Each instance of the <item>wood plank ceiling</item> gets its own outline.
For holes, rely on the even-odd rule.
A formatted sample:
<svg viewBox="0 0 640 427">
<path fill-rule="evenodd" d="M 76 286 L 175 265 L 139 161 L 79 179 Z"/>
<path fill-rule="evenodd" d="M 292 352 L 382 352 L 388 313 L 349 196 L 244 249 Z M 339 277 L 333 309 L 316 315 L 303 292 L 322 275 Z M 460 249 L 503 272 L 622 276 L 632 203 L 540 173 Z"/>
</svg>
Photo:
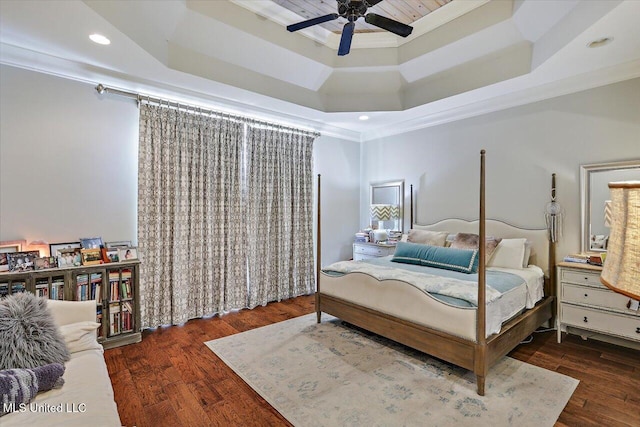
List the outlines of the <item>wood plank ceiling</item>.
<svg viewBox="0 0 640 427">
<path fill-rule="evenodd" d="M 368 12 L 373 12 L 386 17 L 396 20 L 405 24 L 410 24 L 420 19 L 431 12 L 448 3 L 453 0 L 385 0 L 370 8 L 369 7 Z M 277 4 L 301 16 L 301 21 L 337 12 L 337 4 L 336 0 L 272 0 Z M 341 33 L 346 20 L 339 17 L 339 19 L 319 25 L 330 31 L 337 33 Z M 358 19 L 355 32 L 379 32 L 384 30 L 366 23 L 363 19 Z"/>
</svg>

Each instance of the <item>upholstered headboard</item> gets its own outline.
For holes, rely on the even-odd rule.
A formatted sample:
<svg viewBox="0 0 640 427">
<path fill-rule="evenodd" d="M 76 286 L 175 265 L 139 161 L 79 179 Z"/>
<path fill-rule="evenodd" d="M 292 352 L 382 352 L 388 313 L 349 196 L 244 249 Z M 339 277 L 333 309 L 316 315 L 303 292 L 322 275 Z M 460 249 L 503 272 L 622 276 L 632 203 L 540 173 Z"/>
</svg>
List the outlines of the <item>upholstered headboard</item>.
<svg viewBox="0 0 640 427">
<path fill-rule="evenodd" d="M 532 229 L 520 228 L 499 220 L 486 219 L 486 236 L 491 236 L 503 238 L 525 238 L 531 242 L 532 248 L 530 263 L 538 266 L 544 270 L 546 277 L 549 277 L 549 246 L 548 233 L 547 229 Z M 473 233 L 477 234 L 479 230 L 479 220 L 469 221 L 455 218 L 453 219 L 446 219 L 433 224 L 424 225 L 414 224 L 413 228 L 418 229 L 436 231 L 445 231 L 451 234 L 460 232 L 465 233 Z"/>
</svg>

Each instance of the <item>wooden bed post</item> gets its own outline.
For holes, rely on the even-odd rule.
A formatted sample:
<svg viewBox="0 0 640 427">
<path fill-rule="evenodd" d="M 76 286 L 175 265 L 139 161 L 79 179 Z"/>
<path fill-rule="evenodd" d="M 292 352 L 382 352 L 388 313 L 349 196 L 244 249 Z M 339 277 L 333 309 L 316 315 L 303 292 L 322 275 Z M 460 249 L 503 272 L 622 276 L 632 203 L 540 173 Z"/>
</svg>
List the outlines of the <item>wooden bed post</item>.
<svg viewBox="0 0 640 427">
<path fill-rule="evenodd" d="M 485 152 L 484 148 L 481 152 L 480 174 L 479 213 L 479 249 L 478 272 L 477 325 L 477 342 L 475 354 L 475 371 L 477 379 L 477 391 L 479 395 L 484 396 L 485 377 L 488 369 L 488 364 L 486 360 L 486 351 L 487 347 L 486 338 L 486 292 L 485 285 L 486 281 L 485 254 L 486 239 L 485 234 Z"/>
<path fill-rule="evenodd" d="M 545 289 L 545 296 L 552 296 L 555 301 L 556 295 L 556 243 L 549 234 L 549 249 L 548 253 L 549 259 L 548 258 L 549 270 L 549 285 L 547 289 Z M 555 200 L 556 194 L 556 174 L 552 172 L 552 182 L 551 189 L 552 199 Z M 552 314 L 549 327 L 555 328 L 556 308 L 556 303 L 551 305 Z"/>
<path fill-rule="evenodd" d="M 321 263 L 321 174 L 317 174 L 317 230 L 316 241 L 317 245 L 316 250 L 316 284 L 315 303 L 317 319 L 317 323 L 321 323 L 320 294 L 320 285 Z"/>
<path fill-rule="evenodd" d="M 413 184 L 410 184 L 410 229 L 412 229 L 414 224 L 413 213 L 414 215 L 413 209 L 414 211 L 413 200 Z"/>
</svg>

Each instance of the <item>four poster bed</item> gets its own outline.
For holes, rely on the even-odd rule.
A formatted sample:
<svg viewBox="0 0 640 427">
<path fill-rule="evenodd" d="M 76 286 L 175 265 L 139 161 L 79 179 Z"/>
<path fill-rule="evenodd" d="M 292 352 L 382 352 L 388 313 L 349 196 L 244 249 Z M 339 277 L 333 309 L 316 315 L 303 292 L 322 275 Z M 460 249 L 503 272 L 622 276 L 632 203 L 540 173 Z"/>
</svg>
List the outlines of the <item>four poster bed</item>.
<svg viewBox="0 0 640 427">
<path fill-rule="evenodd" d="M 549 242 L 547 229 L 523 229 L 498 221 L 485 219 L 485 183 L 484 150 L 481 150 L 479 220 L 471 222 L 458 219 L 449 219 L 430 225 L 415 225 L 411 214 L 412 229 L 452 233 L 478 233 L 478 242 L 485 242 L 486 236 L 497 236 L 506 239 L 527 241 L 531 251 L 529 262 L 517 269 L 490 268 L 487 274 L 485 245 L 480 244 L 477 250 L 477 275 L 426 267 L 411 256 L 407 258 L 412 265 L 400 264 L 400 246 L 396 247 L 395 263 L 385 260 L 373 260 L 370 264 L 350 261 L 335 263 L 321 271 L 321 252 L 320 175 L 318 175 L 317 270 L 316 313 L 319 324 L 322 312 L 474 372 L 476 376 L 478 395 L 484 395 L 485 379 L 489 368 L 535 330 L 548 321 L 552 322 L 555 291 L 553 276 L 555 265 L 554 243 Z M 447 282 L 463 289 L 462 294 L 468 293 L 469 277 L 472 281 L 473 297 L 461 302 L 457 300 L 458 294 L 449 294 L 440 283 Z M 423 286 L 412 283 L 416 276 L 426 276 L 442 281 Z M 425 245 L 408 244 L 401 248 L 423 250 Z M 504 287 L 505 279 L 513 280 L 515 285 Z M 487 275 L 493 284 L 487 285 Z M 434 294 L 425 289 L 436 289 Z"/>
</svg>

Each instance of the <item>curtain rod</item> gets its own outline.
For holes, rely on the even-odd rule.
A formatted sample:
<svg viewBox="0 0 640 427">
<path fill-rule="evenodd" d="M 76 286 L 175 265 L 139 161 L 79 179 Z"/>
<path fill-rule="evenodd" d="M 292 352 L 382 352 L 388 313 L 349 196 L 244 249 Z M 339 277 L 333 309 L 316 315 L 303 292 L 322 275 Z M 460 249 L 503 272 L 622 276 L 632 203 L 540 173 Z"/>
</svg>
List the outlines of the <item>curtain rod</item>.
<svg viewBox="0 0 640 427">
<path fill-rule="evenodd" d="M 136 100 L 138 105 L 143 101 L 160 105 L 165 105 L 170 107 L 187 109 L 199 114 L 210 114 L 222 117 L 226 117 L 242 121 L 248 120 L 261 125 L 282 128 L 316 137 L 321 135 L 319 132 L 312 130 L 299 129 L 291 126 L 249 117 L 231 113 L 227 113 L 209 108 L 192 105 L 136 93 L 106 86 L 102 84 L 98 84 L 95 88 L 99 94 L 108 93 Z"/>
</svg>

